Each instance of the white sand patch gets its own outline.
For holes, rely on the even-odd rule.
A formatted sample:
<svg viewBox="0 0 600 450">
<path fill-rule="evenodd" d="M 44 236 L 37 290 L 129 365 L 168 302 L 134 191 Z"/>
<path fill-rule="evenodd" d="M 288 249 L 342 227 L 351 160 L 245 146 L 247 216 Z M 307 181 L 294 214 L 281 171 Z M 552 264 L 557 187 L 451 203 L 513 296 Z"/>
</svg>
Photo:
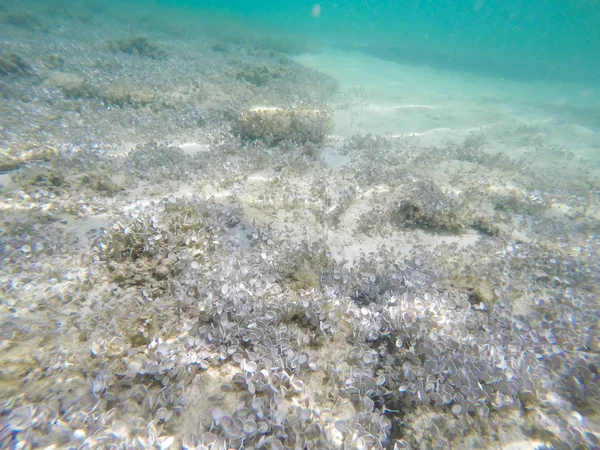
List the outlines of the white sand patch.
<svg viewBox="0 0 600 450">
<path fill-rule="evenodd" d="M 212 151 L 211 150 L 210 146 L 205 144 L 200 144 L 193 142 L 184 143 L 178 146 L 185 153 L 191 156 L 199 153 Z"/>
<path fill-rule="evenodd" d="M 421 66 L 384 61 L 358 52 L 346 52 L 335 50 L 329 50 L 317 55 L 300 55 L 295 59 L 303 64 L 325 72 L 341 81 L 341 90 L 334 114 L 336 125 L 335 134 L 345 136 L 357 133 L 372 133 L 397 137 L 418 137 L 421 145 L 437 145 L 449 141 L 459 142 L 473 132 L 481 132 L 492 127 L 514 122 L 546 128 L 560 144 L 572 146 L 567 136 L 577 136 L 585 140 L 596 136 L 598 131 L 590 126 L 577 123 L 562 123 L 557 130 L 556 117 L 560 109 L 571 105 L 597 107 L 596 100 L 581 95 L 589 88 L 582 85 L 562 83 L 522 82 L 488 78 L 465 73 L 450 72 Z"/>
</svg>

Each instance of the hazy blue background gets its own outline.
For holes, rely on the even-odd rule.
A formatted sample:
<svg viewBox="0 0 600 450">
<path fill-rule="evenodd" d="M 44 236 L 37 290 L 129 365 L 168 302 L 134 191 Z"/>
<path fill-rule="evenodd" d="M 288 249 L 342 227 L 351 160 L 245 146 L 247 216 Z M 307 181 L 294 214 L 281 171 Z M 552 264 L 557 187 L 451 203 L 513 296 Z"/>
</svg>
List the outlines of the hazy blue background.
<svg viewBox="0 0 600 450">
<path fill-rule="evenodd" d="M 319 2 L 322 14 L 316 19 L 310 13 L 315 2 L 294 0 L 285 1 L 183 0 L 157 0 L 157 4 L 179 8 L 208 9 L 229 14 L 257 27 L 272 27 L 273 32 L 279 30 L 300 35 L 325 44 L 360 49 L 374 55 L 405 62 L 424 62 L 433 65 L 521 78 L 577 80 L 600 80 L 600 3 L 596 0 L 561 1 L 557 0 L 421 0 L 387 1 L 335 0 Z"/>
</svg>

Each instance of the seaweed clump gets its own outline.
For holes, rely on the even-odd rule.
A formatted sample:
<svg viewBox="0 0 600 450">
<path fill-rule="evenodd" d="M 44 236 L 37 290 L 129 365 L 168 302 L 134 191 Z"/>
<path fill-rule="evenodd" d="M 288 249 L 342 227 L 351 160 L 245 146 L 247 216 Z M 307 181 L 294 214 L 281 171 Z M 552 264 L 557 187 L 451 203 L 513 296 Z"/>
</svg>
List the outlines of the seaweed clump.
<svg viewBox="0 0 600 450">
<path fill-rule="evenodd" d="M 54 168 L 48 168 L 40 167 L 22 171 L 16 177 L 17 181 L 23 191 L 34 195 L 42 191 L 46 191 L 55 194 L 60 194 L 66 188 L 70 186 L 64 175 L 58 170 Z"/>
<path fill-rule="evenodd" d="M 275 145 L 285 141 L 300 144 L 310 143 L 321 144 L 333 127 L 333 119 L 331 111 L 327 108 L 317 109 L 274 108 L 251 108 L 242 113 L 238 122 L 238 133 L 243 140 L 248 141 L 260 140 L 269 145 Z"/>
<path fill-rule="evenodd" d="M 9 75 L 20 76 L 30 73 L 31 67 L 25 61 L 22 57 L 12 52 L 2 52 L 0 55 L 0 75 L 5 76 Z"/>
<path fill-rule="evenodd" d="M 264 65 L 259 66 L 246 66 L 238 72 L 237 77 L 238 79 L 247 81 L 249 83 L 259 87 L 265 86 L 274 78 L 278 78 L 281 76 L 281 72 L 277 70 L 274 70 Z"/>
<path fill-rule="evenodd" d="M 200 253 L 205 256 L 216 250 L 215 244 L 208 239 L 224 227 L 222 220 L 226 222 L 226 226 L 234 226 L 235 219 L 218 205 L 202 202 L 179 202 L 173 199 L 161 202 L 155 215 L 151 215 L 135 211 L 128 222 L 117 222 L 108 230 L 103 230 L 95 245 L 97 257 L 103 263 L 112 282 L 123 287 L 141 287 L 149 295 L 166 292 L 180 269 L 180 258 L 190 250 L 196 256 Z"/>
<path fill-rule="evenodd" d="M 190 163 L 190 158 L 178 147 L 160 145 L 156 143 L 147 143 L 149 144 L 139 146 L 130 152 L 127 158 L 127 163 L 131 170 L 143 178 L 148 178 L 153 176 L 157 176 L 161 179 L 180 179 L 185 176 L 186 171 L 189 167 Z"/>
<path fill-rule="evenodd" d="M 6 24 L 14 26 L 21 29 L 30 30 L 38 30 L 42 28 L 42 24 L 37 16 L 27 11 L 14 11 L 3 14 L 0 20 L 0 22 Z"/>
<path fill-rule="evenodd" d="M 115 41 L 109 41 L 108 44 L 109 49 L 127 54 L 144 56 L 153 59 L 164 59 L 167 55 L 166 51 L 150 41 L 146 36 L 134 36 L 129 38 Z"/>
<path fill-rule="evenodd" d="M 289 254 L 279 262 L 277 270 L 281 284 L 298 293 L 305 290 L 318 290 L 321 286 L 321 277 L 333 271 L 333 262 L 327 253 L 326 249 L 321 242 L 307 243 L 302 244 L 289 249 Z"/>
<path fill-rule="evenodd" d="M 398 202 L 392 212 L 392 223 L 399 226 L 438 230 L 456 233 L 461 233 L 473 224 L 472 212 L 461 197 L 444 192 L 432 182 L 419 182 L 409 194 Z"/>
<path fill-rule="evenodd" d="M 510 214 L 516 214 L 536 216 L 548 209 L 549 205 L 547 201 L 536 193 L 532 193 L 521 190 L 513 189 L 504 193 L 500 193 L 493 196 L 491 199 L 495 210 Z"/>
<path fill-rule="evenodd" d="M 81 187 L 86 187 L 91 189 L 95 192 L 107 196 L 112 196 L 123 190 L 123 186 L 117 183 L 106 173 L 87 173 L 80 180 Z"/>
<path fill-rule="evenodd" d="M 99 257 L 105 261 L 111 280 L 121 286 L 138 286 L 148 288 L 150 292 L 164 291 L 168 277 L 163 275 L 171 272 L 171 267 L 166 265 L 167 261 L 158 259 L 153 242 L 160 240 L 160 233 L 153 223 L 149 218 L 139 218 L 126 225 L 118 223 L 113 226 L 111 230 L 104 230 L 99 240 L 99 246 L 102 250 Z"/>
<path fill-rule="evenodd" d="M 500 227 L 495 224 L 492 217 L 487 217 L 483 216 L 477 218 L 473 223 L 472 227 L 477 231 L 485 235 L 492 237 L 497 237 L 502 235 L 502 231 Z"/>
</svg>

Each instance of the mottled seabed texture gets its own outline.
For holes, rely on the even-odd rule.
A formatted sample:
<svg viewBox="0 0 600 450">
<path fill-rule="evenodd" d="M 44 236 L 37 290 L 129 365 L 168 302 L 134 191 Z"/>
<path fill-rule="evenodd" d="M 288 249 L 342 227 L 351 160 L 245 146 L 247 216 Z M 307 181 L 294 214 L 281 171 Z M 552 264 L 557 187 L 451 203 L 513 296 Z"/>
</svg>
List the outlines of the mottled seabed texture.
<svg viewBox="0 0 600 450">
<path fill-rule="evenodd" d="M 121 2 L 1 1 L 0 15 L 0 448 L 70 449 L 596 449 L 600 447 L 599 183 L 600 179 L 599 15 L 597 2 L 388 2 Z"/>
</svg>

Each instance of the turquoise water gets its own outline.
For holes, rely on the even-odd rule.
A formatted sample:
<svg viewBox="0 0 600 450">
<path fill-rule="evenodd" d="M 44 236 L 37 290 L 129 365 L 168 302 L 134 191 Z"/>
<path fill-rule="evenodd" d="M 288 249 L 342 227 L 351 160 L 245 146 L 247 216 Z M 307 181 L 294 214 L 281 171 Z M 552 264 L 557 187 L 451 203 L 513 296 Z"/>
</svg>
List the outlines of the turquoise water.
<svg viewBox="0 0 600 450">
<path fill-rule="evenodd" d="M 333 0 L 320 3 L 318 18 L 313 13 L 314 4 L 309 1 L 206 1 L 202 2 L 178 1 L 161 1 L 157 3 L 175 8 L 196 8 L 228 13 L 245 21 L 249 25 L 269 26 L 276 32 L 295 33 L 301 38 L 316 40 L 332 45 L 360 49 L 374 55 L 398 61 L 428 63 L 436 66 L 469 70 L 494 75 L 534 79 L 599 80 L 600 71 L 600 3 L 591 0 L 569 1 L 546 0 L 541 2 L 484 0 L 466 1 L 415 0 L 401 1 L 355 1 Z"/>
</svg>

